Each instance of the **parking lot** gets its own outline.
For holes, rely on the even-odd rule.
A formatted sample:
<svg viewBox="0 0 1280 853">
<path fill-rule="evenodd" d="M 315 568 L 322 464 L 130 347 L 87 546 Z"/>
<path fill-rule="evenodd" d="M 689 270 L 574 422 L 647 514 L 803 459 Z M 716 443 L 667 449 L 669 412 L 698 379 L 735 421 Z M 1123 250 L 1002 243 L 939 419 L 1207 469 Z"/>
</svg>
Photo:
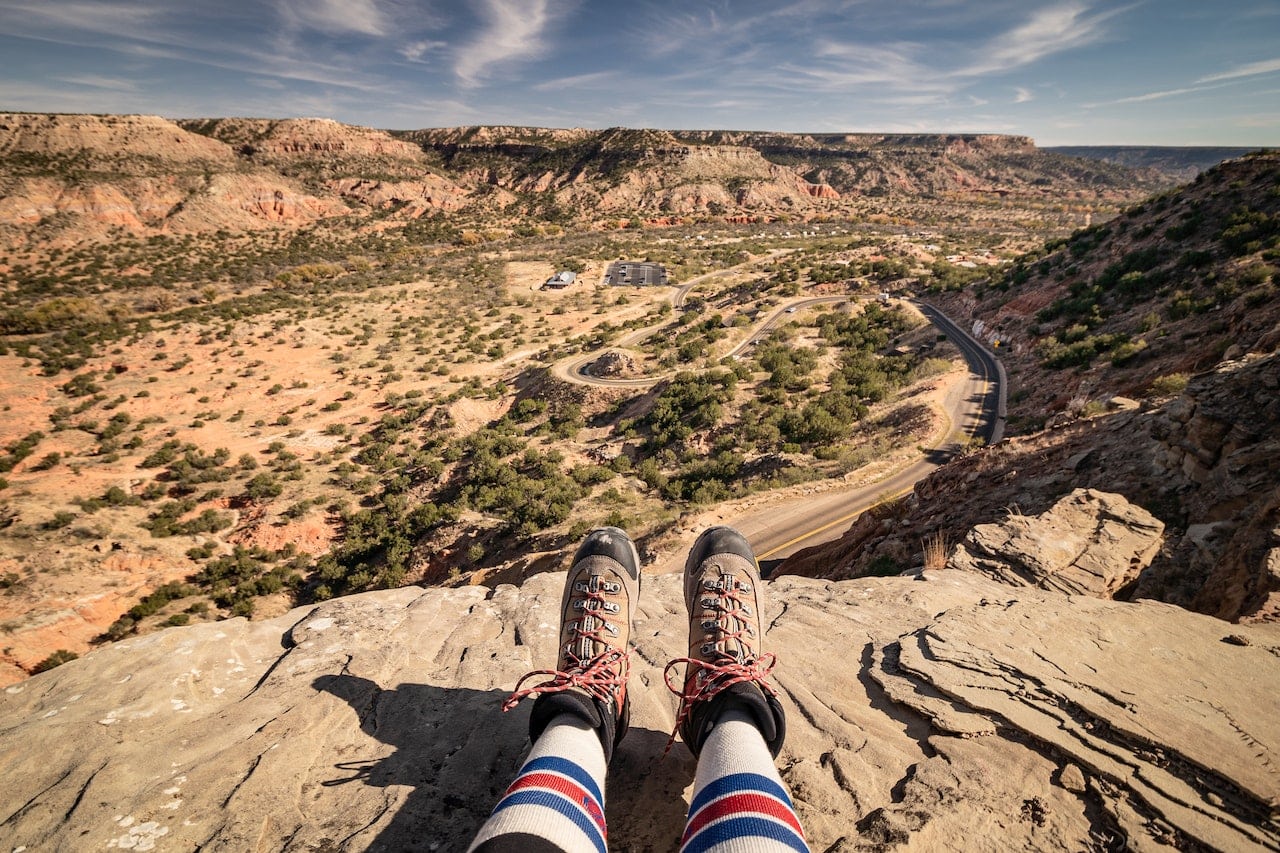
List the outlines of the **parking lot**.
<svg viewBox="0 0 1280 853">
<path fill-rule="evenodd" d="M 610 264 L 605 276 L 604 283 L 608 285 L 633 286 L 664 286 L 668 284 L 668 276 L 664 266 L 656 263 L 642 262 L 619 261 Z"/>
</svg>

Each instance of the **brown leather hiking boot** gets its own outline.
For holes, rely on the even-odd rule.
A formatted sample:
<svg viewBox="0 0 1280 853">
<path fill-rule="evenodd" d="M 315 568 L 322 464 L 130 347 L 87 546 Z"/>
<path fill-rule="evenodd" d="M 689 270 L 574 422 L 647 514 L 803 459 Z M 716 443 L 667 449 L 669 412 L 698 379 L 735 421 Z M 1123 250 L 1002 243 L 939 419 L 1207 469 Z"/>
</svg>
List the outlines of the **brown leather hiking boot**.
<svg viewBox="0 0 1280 853">
<path fill-rule="evenodd" d="M 775 663 L 773 654 L 762 654 L 761 583 L 757 562 L 748 541 L 738 532 L 730 527 L 713 527 L 702 533 L 689 553 L 684 573 L 684 595 L 689 617 L 689 656 L 669 663 L 664 674 L 669 688 L 682 699 L 675 727 L 696 758 L 715 720 L 728 708 L 743 710 L 753 718 L 775 758 L 785 738 L 785 718 L 774 689 L 766 680 Z M 672 667 L 681 662 L 686 664 L 683 690 L 673 688 L 669 679 Z"/>
<path fill-rule="evenodd" d="M 536 740 L 555 717 L 566 712 L 585 720 L 598 731 L 607 762 L 628 728 L 627 680 L 629 673 L 631 625 L 640 587 L 639 559 L 633 543 L 624 531 L 612 526 L 591 531 L 580 546 L 567 576 L 562 601 L 559 655 L 555 670 L 537 670 L 524 675 L 502 707 L 508 711 L 529 695 L 537 695 L 530 720 L 530 740 Z M 525 681 L 540 675 L 550 676 L 549 680 L 522 690 Z"/>
</svg>

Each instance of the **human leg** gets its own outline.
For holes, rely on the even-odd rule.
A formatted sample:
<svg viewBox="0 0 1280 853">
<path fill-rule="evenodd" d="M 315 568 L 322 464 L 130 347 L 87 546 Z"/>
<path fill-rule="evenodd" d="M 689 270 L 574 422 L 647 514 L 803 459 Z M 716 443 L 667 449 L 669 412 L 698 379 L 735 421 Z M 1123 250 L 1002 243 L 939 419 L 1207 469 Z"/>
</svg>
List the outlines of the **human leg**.
<svg viewBox="0 0 1280 853">
<path fill-rule="evenodd" d="M 514 850 L 531 853 L 553 850 L 605 850 L 606 835 L 603 794 L 605 770 L 614 748 L 626 731 L 630 712 L 626 691 L 629 668 L 631 621 L 639 590 L 639 559 L 629 538 L 618 528 L 604 528 L 590 532 L 579 548 L 567 577 L 562 602 L 557 668 L 527 673 L 503 707 L 508 711 L 525 698 L 536 696 L 529 723 L 533 747 L 518 776 L 474 839 L 471 850 L 488 852 Z M 547 679 L 527 689 L 523 684 L 540 675 Z"/>
<path fill-rule="evenodd" d="M 555 717 L 535 742 L 519 773 L 473 841 L 470 849 L 476 853 L 536 853 L 558 850 L 586 853 L 604 853 L 607 833 L 603 809 L 603 794 L 606 763 L 603 748 L 596 732 L 587 722 L 572 714 L 560 714 Z"/>
<path fill-rule="evenodd" d="M 686 851 L 752 852 L 808 849 L 794 807 L 773 762 L 785 736 L 785 716 L 768 678 L 774 666 L 774 656 L 762 654 L 761 584 L 754 554 L 745 538 L 729 527 L 717 527 L 704 532 L 692 549 L 685 567 L 685 599 L 689 614 L 689 656 L 667 666 L 668 687 L 672 665 L 685 662 L 685 676 L 681 696 L 676 728 L 699 762 L 682 848 Z"/>
<path fill-rule="evenodd" d="M 700 853 L 711 850 L 740 853 L 763 851 L 808 851 L 803 832 L 788 792 L 779 775 L 766 743 L 750 712 L 730 708 L 720 715 L 707 734 L 699 756 L 693 795 L 681 844 L 681 853 Z"/>
</svg>

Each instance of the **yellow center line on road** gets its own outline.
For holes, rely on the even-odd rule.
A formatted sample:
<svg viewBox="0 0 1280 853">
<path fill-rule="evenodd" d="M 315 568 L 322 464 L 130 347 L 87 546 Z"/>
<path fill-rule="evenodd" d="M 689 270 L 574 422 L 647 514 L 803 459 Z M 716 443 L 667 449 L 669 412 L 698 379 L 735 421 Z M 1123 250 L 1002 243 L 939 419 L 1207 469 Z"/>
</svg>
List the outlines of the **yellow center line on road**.
<svg viewBox="0 0 1280 853">
<path fill-rule="evenodd" d="M 837 525 L 853 520 L 868 509 L 882 502 L 895 499 L 910 492 L 915 488 L 913 484 L 895 493 L 879 497 L 874 501 L 862 505 L 847 514 L 821 526 L 810 530 L 762 554 L 758 555 L 758 559 L 766 559 L 798 543 L 814 537 Z M 966 438 L 972 438 L 980 425 L 982 412 L 980 408 L 977 419 L 972 419 L 961 431 Z M 988 395 L 991 383 L 984 363 L 979 359 L 982 366 L 982 396 L 984 400 Z M 951 416 L 944 412 L 949 421 Z"/>
<path fill-rule="evenodd" d="M 757 556 L 757 559 L 767 559 L 791 546 L 821 533 L 835 526 L 851 520 L 860 515 L 868 509 L 886 501 L 893 500 L 910 492 L 914 488 L 914 484 L 893 494 L 879 496 L 875 500 L 861 505 L 858 509 L 817 528 L 800 535 Z"/>
</svg>

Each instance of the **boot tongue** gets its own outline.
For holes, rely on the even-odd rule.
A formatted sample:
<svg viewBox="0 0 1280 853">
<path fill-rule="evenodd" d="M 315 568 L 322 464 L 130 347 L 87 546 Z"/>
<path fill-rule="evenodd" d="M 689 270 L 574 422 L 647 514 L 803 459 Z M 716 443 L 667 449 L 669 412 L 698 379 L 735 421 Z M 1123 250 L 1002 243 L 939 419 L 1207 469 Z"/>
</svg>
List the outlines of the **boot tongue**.
<svg viewBox="0 0 1280 853">
<path fill-rule="evenodd" d="M 600 614 L 603 605 L 601 601 L 585 597 L 579 600 L 583 603 L 583 608 L 576 637 L 573 643 L 574 653 L 580 660 L 587 661 L 596 655 L 595 641 L 586 634 L 596 631 L 602 624 Z M 600 589 L 600 575 L 592 574 L 585 579 L 588 593 L 598 593 Z"/>
</svg>

